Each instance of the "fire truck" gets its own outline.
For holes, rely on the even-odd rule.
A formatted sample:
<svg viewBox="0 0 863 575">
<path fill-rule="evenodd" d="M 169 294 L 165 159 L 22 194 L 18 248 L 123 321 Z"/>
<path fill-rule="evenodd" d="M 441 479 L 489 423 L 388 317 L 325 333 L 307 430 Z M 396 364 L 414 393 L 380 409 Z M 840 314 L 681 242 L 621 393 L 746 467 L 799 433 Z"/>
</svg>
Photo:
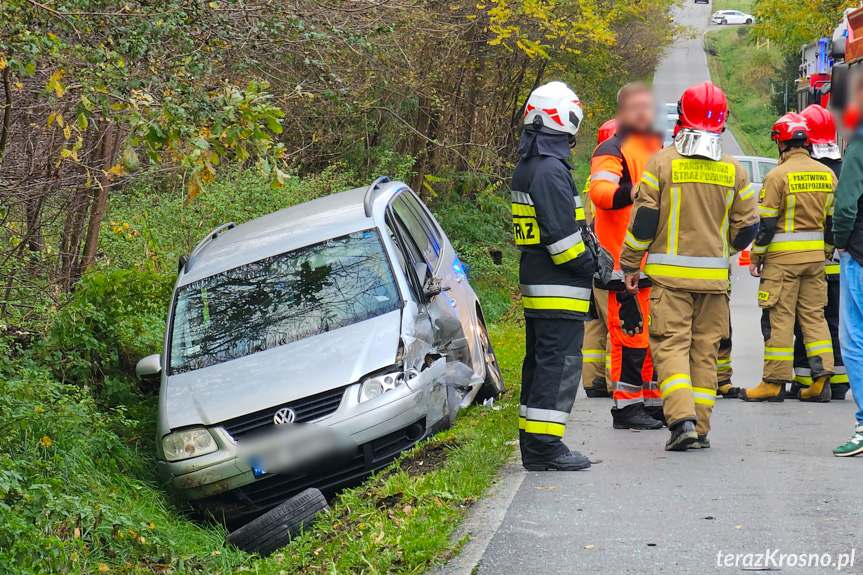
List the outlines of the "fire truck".
<svg viewBox="0 0 863 575">
<path fill-rule="evenodd" d="M 849 102 L 854 81 L 863 68 L 863 6 L 846 10 L 840 23 L 835 29 L 831 38 L 821 38 L 814 42 L 803 46 L 799 78 L 797 82 L 797 95 L 798 111 L 812 104 L 819 104 L 831 110 L 836 117 L 841 117 Z M 839 133 L 840 148 L 844 149 Z"/>
</svg>

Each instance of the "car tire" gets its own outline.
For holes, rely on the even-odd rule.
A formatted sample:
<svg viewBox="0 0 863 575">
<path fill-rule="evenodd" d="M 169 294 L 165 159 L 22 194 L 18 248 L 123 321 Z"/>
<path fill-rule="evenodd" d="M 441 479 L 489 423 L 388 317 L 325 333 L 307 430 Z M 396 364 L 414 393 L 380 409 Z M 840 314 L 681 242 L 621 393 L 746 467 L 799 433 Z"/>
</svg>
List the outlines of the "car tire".
<svg viewBox="0 0 863 575">
<path fill-rule="evenodd" d="M 748 25 L 749 25 L 753 24 L 753 20 L 750 18 L 748 18 L 745 23 Z"/>
<path fill-rule="evenodd" d="M 479 317 L 479 333 L 485 367 L 485 379 L 479 391 L 474 399 L 474 403 L 481 404 L 489 399 L 499 397 L 505 390 L 505 386 L 499 364 L 483 320 Z"/>
<path fill-rule="evenodd" d="M 722 25 L 727 25 L 727 21 L 726 19 L 722 19 L 720 23 Z"/>
<path fill-rule="evenodd" d="M 317 515 L 329 509 L 327 502 L 322 493 L 317 488 L 310 488 L 305 490 L 252 521 L 227 535 L 226 540 L 241 550 L 266 556 L 286 545 L 305 528 L 310 527 L 316 519 Z"/>
</svg>

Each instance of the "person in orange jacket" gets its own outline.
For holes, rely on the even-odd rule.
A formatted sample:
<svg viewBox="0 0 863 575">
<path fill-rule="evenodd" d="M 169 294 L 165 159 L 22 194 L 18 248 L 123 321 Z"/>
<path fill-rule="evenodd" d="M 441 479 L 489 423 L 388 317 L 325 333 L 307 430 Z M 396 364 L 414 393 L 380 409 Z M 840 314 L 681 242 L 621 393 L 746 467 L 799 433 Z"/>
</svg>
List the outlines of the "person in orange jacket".
<svg viewBox="0 0 863 575">
<path fill-rule="evenodd" d="M 594 289 L 595 301 L 597 308 L 597 318 L 586 323 L 583 348 L 583 359 L 584 365 L 582 374 L 583 385 L 588 398 L 611 397 L 611 383 L 608 377 L 610 359 L 608 352 L 607 297 L 595 297 L 604 294 Z M 597 133 L 597 147 L 616 134 L 616 122 L 614 118 L 602 124 Z M 584 189 L 584 205 L 585 217 L 588 225 L 592 225 L 594 217 L 593 208 L 589 193 L 590 183 L 590 177 Z"/>
<path fill-rule="evenodd" d="M 653 368 L 649 353 L 646 319 L 648 315 L 649 290 L 650 280 L 645 276 L 641 281 L 639 294 L 631 295 L 625 288 L 619 258 L 629 222 L 634 194 L 648 160 L 662 147 L 662 139 L 655 131 L 656 104 L 650 88 L 644 83 L 631 83 L 622 87 L 617 96 L 616 134 L 597 147 L 591 160 L 590 196 L 594 209 L 594 227 L 600 243 L 615 257 L 615 270 L 611 281 L 605 284 L 595 280 L 596 300 L 605 299 L 608 303 L 607 322 L 610 342 L 612 395 L 614 406 L 611 411 L 614 429 L 659 429 L 663 428 L 661 395 L 653 377 Z"/>
</svg>

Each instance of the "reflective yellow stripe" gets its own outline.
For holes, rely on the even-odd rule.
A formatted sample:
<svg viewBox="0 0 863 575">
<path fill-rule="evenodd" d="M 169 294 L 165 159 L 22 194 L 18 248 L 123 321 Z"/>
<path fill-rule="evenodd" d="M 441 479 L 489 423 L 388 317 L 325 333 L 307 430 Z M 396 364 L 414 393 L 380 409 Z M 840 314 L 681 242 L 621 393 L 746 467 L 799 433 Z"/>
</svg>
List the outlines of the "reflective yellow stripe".
<svg viewBox="0 0 863 575">
<path fill-rule="evenodd" d="M 713 184 L 728 187 L 733 187 L 736 179 L 736 167 L 730 163 L 699 159 L 678 159 L 672 161 L 672 183 L 698 183 Z"/>
<path fill-rule="evenodd" d="M 778 215 L 778 209 L 765 207 L 760 205 L 758 209 L 760 217 L 774 217 Z"/>
<path fill-rule="evenodd" d="M 588 312 L 590 304 L 589 301 L 558 297 L 530 297 L 522 296 L 523 307 L 527 309 L 548 310 L 561 310 L 581 312 Z"/>
<path fill-rule="evenodd" d="M 720 372 L 721 371 L 727 370 L 731 368 L 731 360 L 729 359 L 719 359 L 717 362 L 717 368 Z"/>
<path fill-rule="evenodd" d="M 657 177 L 651 173 L 647 172 L 643 172 L 641 181 L 647 184 L 654 189 L 658 191 L 659 189 L 659 183 Z"/>
<path fill-rule="evenodd" d="M 579 242 L 561 253 L 551 255 L 551 258 L 554 263 L 558 265 L 568 262 L 576 258 L 585 251 L 585 246 L 583 242 Z"/>
<path fill-rule="evenodd" d="M 792 251 L 799 251 L 820 250 L 824 249 L 824 240 L 810 240 L 808 241 L 794 241 L 772 242 L 767 246 L 767 252 Z"/>
<path fill-rule="evenodd" d="M 829 193 L 833 191 L 832 182 L 832 174 L 825 172 L 798 172 L 798 173 L 788 173 L 788 190 L 790 194 L 809 192 L 824 192 Z"/>
<path fill-rule="evenodd" d="M 825 265 L 825 271 L 827 275 L 840 275 L 840 264 L 835 264 L 829 263 Z"/>
<path fill-rule="evenodd" d="M 808 356 L 813 356 L 818 355 L 822 353 L 832 353 L 833 350 L 832 345 L 832 341 L 828 340 L 821 340 L 804 345 Z"/>
<path fill-rule="evenodd" d="M 635 238 L 629 230 L 627 230 L 624 242 L 628 245 L 634 249 L 639 250 L 643 250 L 648 248 L 653 240 L 642 241 Z"/>
<path fill-rule="evenodd" d="M 846 383 L 850 383 L 849 378 L 847 374 L 836 374 L 830 378 L 830 384 Z"/>
<path fill-rule="evenodd" d="M 513 221 L 513 228 L 516 245 L 536 245 L 540 244 L 540 230 L 536 218 L 514 216 Z"/>
<path fill-rule="evenodd" d="M 562 437 L 565 431 L 565 426 L 557 423 L 532 421 L 522 417 L 519 417 L 519 429 L 532 434 L 544 434 Z"/>
<path fill-rule="evenodd" d="M 513 203 L 512 206 L 512 212 L 514 216 L 529 216 L 533 217 L 536 215 L 536 211 L 534 207 L 529 205 Z"/>
<path fill-rule="evenodd" d="M 671 204 L 668 222 L 669 231 L 668 232 L 668 237 L 667 254 L 677 254 L 678 245 L 679 223 L 680 195 L 680 188 L 671 187 Z"/>
<path fill-rule="evenodd" d="M 690 376 L 686 374 L 676 374 L 664 380 L 663 381 L 660 386 L 662 398 L 665 398 L 675 391 L 682 389 L 692 389 L 691 380 Z"/>
<path fill-rule="evenodd" d="M 764 360 L 789 361 L 793 361 L 793 348 L 765 347 L 765 351 Z"/>
<path fill-rule="evenodd" d="M 587 349 L 583 351 L 583 362 L 588 363 L 605 363 L 606 359 L 606 355 L 605 350 L 599 350 Z"/>
<path fill-rule="evenodd" d="M 580 208 L 576 208 L 575 213 L 576 220 L 584 220 L 585 218 L 585 213 L 584 208 L 578 207 Z"/>
<path fill-rule="evenodd" d="M 692 386 L 693 394 L 693 400 L 695 404 L 710 405 L 715 405 L 716 390 L 707 388 L 703 388 Z"/>
<path fill-rule="evenodd" d="M 786 209 L 784 219 L 785 219 L 784 228 L 784 233 L 794 233 L 794 225 L 796 202 L 796 197 L 792 195 L 787 197 L 786 202 Z"/>
<path fill-rule="evenodd" d="M 750 184 L 738 192 L 740 199 L 745 200 L 754 195 L 754 190 Z"/>
<path fill-rule="evenodd" d="M 694 268 L 683 267 L 659 264 L 646 264 L 644 267 L 644 272 L 649 275 L 655 275 L 669 277 L 689 279 L 724 280 L 728 280 L 728 269 Z"/>
</svg>

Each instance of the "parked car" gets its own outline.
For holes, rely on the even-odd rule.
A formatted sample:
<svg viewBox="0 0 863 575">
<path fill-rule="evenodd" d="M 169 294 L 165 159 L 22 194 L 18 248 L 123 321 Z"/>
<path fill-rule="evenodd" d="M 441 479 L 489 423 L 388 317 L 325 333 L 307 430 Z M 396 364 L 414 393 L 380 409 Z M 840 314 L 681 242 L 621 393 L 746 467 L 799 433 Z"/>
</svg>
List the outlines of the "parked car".
<svg viewBox="0 0 863 575">
<path fill-rule="evenodd" d="M 737 10 L 719 10 L 721 11 L 714 12 L 712 16 L 712 21 L 718 24 L 724 25 L 731 24 L 752 24 L 754 21 L 754 17 L 750 15 Z"/>
<path fill-rule="evenodd" d="M 330 494 L 388 465 L 397 455 L 432 434 L 451 425 L 460 406 L 498 396 L 505 389 L 477 297 L 452 246 L 441 226 L 408 186 L 382 177 L 370 186 L 317 199 L 240 225 L 226 224 L 209 233 L 187 258 L 181 258 L 162 353 L 141 359 L 136 370 L 141 377 L 161 377 L 157 431 L 157 466 L 170 487 L 202 514 L 235 524 L 263 513 L 311 486 Z"/>
<path fill-rule="evenodd" d="M 666 116 L 665 135 L 663 146 L 667 147 L 673 144 L 674 138 L 674 129 L 679 117 L 678 110 L 678 106 L 676 102 L 667 102 L 665 105 Z"/>
<path fill-rule="evenodd" d="M 767 173 L 777 166 L 779 160 L 772 158 L 749 156 L 734 156 L 744 167 L 747 171 L 754 191 L 758 194 L 762 188 L 764 179 Z"/>
</svg>

